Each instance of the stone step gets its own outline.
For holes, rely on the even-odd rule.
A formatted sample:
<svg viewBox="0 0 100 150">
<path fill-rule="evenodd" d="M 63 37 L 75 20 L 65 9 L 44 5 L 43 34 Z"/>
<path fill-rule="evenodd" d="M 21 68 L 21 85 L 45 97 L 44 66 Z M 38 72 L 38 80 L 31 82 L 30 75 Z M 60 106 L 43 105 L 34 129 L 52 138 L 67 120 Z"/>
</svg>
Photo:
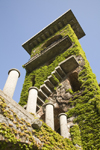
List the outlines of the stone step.
<svg viewBox="0 0 100 150">
<path fill-rule="evenodd" d="M 44 102 L 47 97 L 48 99 L 48 97 L 40 88 L 38 91 L 38 96 L 42 99 L 43 99 Z"/>
<path fill-rule="evenodd" d="M 62 69 L 60 66 L 57 66 L 55 69 L 59 74 L 63 79 L 66 75 L 66 74 Z"/>
<path fill-rule="evenodd" d="M 52 75 L 51 75 L 49 76 L 48 77 L 48 78 L 54 86 L 58 86 L 56 85 L 58 84 L 56 80 L 55 81 Z"/>
<path fill-rule="evenodd" d="M 59 73 L 55 70 L 50 74 L 56 75 L 55 76 L 60 82 L 62 79 L 62 78 Z"/>
<path fill-rule="evenodd" d="M 37 106 L 40 110 L 40 107 L 37 103 Z"/>
<path fill-rule="evenodd" d="M 53 93 L 54 89 L 54 86 L 49 79 L 45 80 L 44 82 L 47 86 Z"/>
<path fill-rule="evenodd" d="M 38 104 L 42 106 L 44 103 L 44 102 L 38 95 L 37 100 L 37 104 Z"/>
<path fill-rule="evenodd" d="M 37 103 L 36 109 L 36 113 L 40 108 L 40 107 Z"/>
<path fill-rule="evenodd" d="M 40 86 L 40 87 L 44 93 L 48 96 L 53 92 L 45 85 L 47 84 L 44 84 Z"/>
<path fill-rule="evenodd" d="M 59 65 L 66 74 L 76 69 L 79 65 L 77 61 L 74 56 L 71 56 L 69 57 L 65 60 L 60 63 L 59 64 Z"/>
</svg>

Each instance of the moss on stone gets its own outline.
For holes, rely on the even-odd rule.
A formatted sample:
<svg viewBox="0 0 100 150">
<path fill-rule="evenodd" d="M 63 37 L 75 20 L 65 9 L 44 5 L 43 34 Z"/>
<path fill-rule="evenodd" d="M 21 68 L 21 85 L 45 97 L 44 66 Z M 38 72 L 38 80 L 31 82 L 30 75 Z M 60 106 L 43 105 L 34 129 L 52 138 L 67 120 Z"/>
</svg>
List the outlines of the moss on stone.
<svg viewBox="0 0 100 150">
<path fill-rule="evenodd" d="M 36 129 L 35 132 L 35 134 L 44 144 L 42 148 L 44 150 L 61 150 L 59 149 L 64 150 L 76 150 L 76 148 L 75 148 L 70 140 L 66 138 L 64 138 L 58 134 L 58 133 L 54 131 L 44 123 L 43 123 L 42 127 L 40 129 Z"/>
<path fill-rule="evenodd" d="M 34 87 L 35 85 L 38 89 L 43 83 L 44 85 L 44 82 L 51 73 L 53 70 L 54 72 L 55 67 L 57 67 L 59 63 L 66 59 L 67 58 L 72 55 L 78 55 L 76 56 L 80 55 L 84 56 L 85 53 L 84 53 L 78 40 L 74 32 L 70 26 L 71 25 L 67 25 L 65 28 L 55 34 L 55 35 L 60 33 L 61 31 L 62 35 L 63 36 L 64 36 L 68 35 L 70 38 L 72 42 L 73 43 L 74 43 L 73 47 L 72 47 L 68 49 L 63 53 L 57 56 L 55 59 L 50 65 L 46 66 L 47 65 L 42 66 L 38 69 L 34 70 L 30 73 L 25 72 L 27 73 L 26 74 L 22 90 L 20 99 L 19 104 L 23 106 L 24 105 L 26 104 L 28 96 L 28 90 L 32 85 L 32 80 L 31 80 L 34 75 L 35 77 L 35 82 Z"/>
<path fill-rule="evenodd" d="M 72 89 L 68 89 L 67 88 L 66 93 L 69 92 L 70 94 L 74 94 L 73 93 Z"/>
<path fill-rule="evenodd" d="M 6 149 L 11 150 L 15 149 L 22 150 L 41 150 L 39 149 L 46 150 L 50 149 L 53 150 L 63 150 L 61 149 L 68 150 L 76 150 L 76 149 L 73 145 L 71 141 L 67 139 L 65 139 L 57 133 L 54 131 L 44 123 L 43 124 L 40 129 L 34 129 L 31 131 L 28 130 L 28 127 L 32 126 L 31 125 L 30 123 L 26 121 L 22 118 L 17 122 L 18 124 L 14 121 L 13 120 L 11 124 L 9 124 L 9 126 L 5 123 L 4 122 L 0 123 L 0 138 L 4 139 L 1 141 L 0 142 L 0 150 L 4 150 Z M 1 103 L 6 104 L 6 108 L 8 109 L 8 107 L 3 98 L 1 96 L 0 98 L 0 102 L 3 102 Z M 34 138 L 34 134 L 37 138 L 39 138 L 42 143 L 37 143 Z M 16 114 L 15 116 L 15 112 L 13 112 L 15 117 L 18 118 Z M 20 125 L 19 123 L 23 122 L 24 124 Z M 8 119 L 10 119 L 7 116 L 5 117 Z M 3 113 L 1 110 L 1 114 L 3 115 Z M 14 126 L 15 124 L 16 128 L 14 128 Z M 24 137 L 24 142 L 23 140 Z M 1 105 L 0 107 L 2 107 Z"/>
<path fill-rule="evenodd" d="M 76 96 L 76 94 L 75 93 L 75 98 L 73 98 L 72 103 L 72 105 L 75 104 L 73 108 L 68 111 L 67 114 L 68 117 L 75 116 L 77 117 L 74 119 L 74 123 L 78 123 L 81 134 L 81 138 L 83 147 L 84 150 L 93 149 L 97 150 L 98 149 L 100 148 L 100 128 L 99 130 L 100 122 L 100 106 L 97 104 L 100 103 L 100 89 L 97 82 L 96 78 L 97 77 L 93 74 L 88 62 L 84 56 L 83 57 L 85 61 L 85 65 L 83 66 L 83 70 L 79 73 L 79 77 L 78 78 L 79 82 L 81 82 L 81 87 L 82 93 Z M 74 97 L 74 92 L 73 95 Z"/>
<path fill-rule="evenodd" d="M 80 130 L 78 125 L 75 125 L 71 128 L 70 129 L 71 139 L 73 144 L 75 145 L 79 145 L 77 146 L 82 147 L 82 143 L 81 138 Z"/>
<path fill-rule="evenodd" d="M 49 43 L 49 45 L 64 37 L 67 35 L 68 35 L 67 28 L 69 26 L 65 26 L 64 28 L 60 30 L 52 36 L 48 38 L 38 45 L 32 49 L 31 53 L 31 57 L 35 57 L 34 56 L 39 54 L 44 50 L 47 48 L 48 44 L 46 43 Z M 60 38 L 57 38 L 58 37 Z"/>
<path fill-rule="evenodd" d="M 22 105 L 26 104 L 28 95 L 28 88 L 32 86 L 31 79 L 34 74 L 35 76 L 35 86 L 39 88 L 55 68 L 56 67 L 57 67 L 60 62 L 72 55 L 79 56 L 81 56 L 84 60 L 85 64 L 83 67 L 81 72 L 79 73 L 78 80 L 81 84 L 80 91 L 74 92 L 72 93 L 73 97 L 73 100 L 71 97 L 70 102 L 70 104 L 75 107 L 71 109 L 67 112 L 66 112 L 68 117 L 75 116 L 74 123 L 77 123 L 79 127 L 81 136 L 82 146 L 84 150 L 96 150 L 100 149 L 100 87 L 99 87 L 97 82 L 96 77 L 92 72 L 92 70 L 86 58 L 84 51 L 83 51 L 79 42 L 74 32 L 70 26 L 71 25 L 67 25 L 63 30 L 62 28 L 62 36 L 66 34 L 67 35 L 69 36 L 73 44 L 73 46 L 68 49 L 63 53 L 56 57 L 55 59 L 50 65 L 46 66 L 42 66 L 38 69 L 37 69 L 30 73 L 26 73 L 25 81 L 24 82 L 20 100 L 19 104 Z M 39 130 L 39 135 L 41 135 L 43 131 L 41 130 Z M 48 147 L 50 143 L 47 143 L 46 145 L 48 149 Z M 78 93 L 81 91 L 81 94 Z"/>
</svg>

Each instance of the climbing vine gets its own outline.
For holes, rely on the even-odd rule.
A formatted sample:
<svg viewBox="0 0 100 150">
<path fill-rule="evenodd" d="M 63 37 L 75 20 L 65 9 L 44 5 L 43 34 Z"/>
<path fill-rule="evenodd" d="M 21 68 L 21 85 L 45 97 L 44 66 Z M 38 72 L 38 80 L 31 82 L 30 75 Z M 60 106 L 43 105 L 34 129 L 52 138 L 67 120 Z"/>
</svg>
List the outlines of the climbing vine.
<svg viewBox="0 0 100 150">
<path fill-rule="evenodd" d="M 35 76 L 35 82 L 34 87 L 35 85 L 38 89 L 40 87 L 51 73 L 53 70 L 54 72 L 55 67 L 57 67 L 59 63 L 66 59 L 68 57 L 72 55 L 80 55 L 84 56 L 85 54 L 82 49 L 80 44 L 74 32 L 70 26 L 71 25 L 67 25 L 66 27 L 55 34 L 56 35 L 61 33 L 63 37 L 67 35 L 69 36 L 72 42 L 73 43 L 74 43 L 73 47 L 72 47 L 68 49 L 63 53 L 57 56 L 53 62 L 49 65 L 48 66 L 46 65 L 42 66 L 38 69 L 34 70 L 30 73 L 29 74 L 26 70 L 26 75 L 22 90 L 20 99 L 19 104 L 23 106 L 24 105 L 26 104 L 28 96 L 28 90 L 32 85 L 32 80 L 30 80 L 34 77 L 32 76 Z"/>
<path fill-rule="evenodd" d="M 79 91 L 73 93 L 72 92 L 73 98 L 70 99 L 70 104 L 74 107 L 67 112 L 66 112 L 68 117 L 74 116 L 75 117 L 74 122 L 75 124 L 76 122 L 79 126 L 79 128 L 81 135 L 81 142 L 84 150 L 93 149 L 97 150 L 98 149 L 100 148 L 100 127 L 99 129 L 100 123 L 100 89 L 97 82 L 96 77 L 92 72 L 92 71 L 88 62 L 84 56 L 85 65 L 84 65 L 82 70 L 79 74 L 79 75 L 78 79 L 80 83 L 81 81 L 80 93 L 82 94 L 79 94 Z M 72 136 L 74 145 L 76 143 L 80 145 L 78 142 L 80 141 L 78 138 L 76 138 L 75 132 L 72 130 L 76 128 L 74 127 L 70 130 L 73 131 L 73 135 Z M 78 130 L 77 133 L 78 135 Z"/>
<path fill-rule="evenodd" d="M 57 34 L 61 34 L 61 32 L 69 36 L 73 44 L 73 46 L 68 49 L 63 53 L 56 57 L 55 59 L 50 65 L 46 66 L 47 65 L 42 66 L 38 69 L 35 70 L 30 73 L 27 72 L 23 86 L 23 87 L 19 104 L 23 106 L 27 101 L 28 93 L 28 89 L 32 86 L 31 79 L 34 74 L 35 76 L 35 82 L 34 86 L 38 87 L 39 88 L 44 82 L 51 73 L 58 65 L 59 63 L 67 58 L 72 55 L 79 56 L 83 58 L 85 64 L 82 67 L 82 69 L 79 74 L 78 79 L 78 80 L 81 84 L 80 91 L 72 92 L 74 91 L 69 91 L 72 95 L 73 96 L 70 100 L 70 105 L 74 106 L 67 112 L 66 113 L 68 117 L 68 118 L 74 116 L 75 116 L 74 123 L 75 123 L 79 126 L 74 126 L 71 130 L 72 130 L 73 134 L 72 133 L 73 144 L 77 144 L 82 146 L 84 150 L 99 150 L 100 148 L 100 87 L 99 87 L 97 82 L 96 77 L 92 72 L 91 68 L 86 58 L 84 51 L 83 51 L 79 42 L 74 32 L 70 26 L 71 25 L 67 25 L 66 27 L 57 33 Z M 76 138 L 75 132 L 79 132 L 76 134 L 80 134 L 80 136 L 78 139 L 78 135 Z M 42 134 L 40 134 L 42 129 L 38 131 L 40 136 Z M 49 143 L 47 143 L 47 148 L 49 145 Z M 79 130 L 77 130 L 78 128 L 79 127 Z"/>
<path fill-rule="evenodd" d="M 71 129 L 70 127 L 70 132 L 72 141 L 75 146 L 76 144 L 81 147 L 82 147 L 82 143 L 81 138 L 80 130 L 78 125 L 74 125 Z"/>
<path fill-rule="evenodd" d="M 35 129 L 35 134 L 44 144 L 42 149 L 45 150 L 61 150 L 59 149 L 64 150 L 76 150 L 76 148 L 75 148 L 70 140 L 66 138 L 64 138 L 58 134 L 58 133 L 54 131 L 44 123 L 43 122 L 43 126 L 39 129 Z"/>
<path fill-rule="evenodd" d="M 57 133 L 54 131 L 44 123 L 43 124 L 40 129 L 32 129 L 32 131 L 28 130 L 29 127 L 31 127 L 31 124 L 25 120 L 23 118 L 19 119 L 16 113 L 8 106 L 7 105 L 5 100 L 1 97 L 0 98 L 0 108 L 2 116 L 6 119 L 10 119 L 9 114 L 13 113 L 12 117 L 13 115 L 14 120 L 11 119 L 11 122 L 8 126 L 5 122 L 0 123 L 0 150 L 4 150 L 6 149 L 11 150 L 15 149 L 22 150 L 42 150 L 46 150 L 50 149 L 53 150 L 58 150 L 63 149 L 68 150 L 73 149 L 71 150 L 76 150 L 76 149 L 73 145 L 71 141 L 67 139 L 65 139 Z M 39 138 L 42 143 L 37 142 L 34 138 L 34 136 L 38 138 Z M 4 116 L 4 114 L 6 110 L 6 114 Z M 14 127 L 15 126 L 17 127 Z"/>
<path fill-rule="evenodd" d="M 23 118 L 19 119 L 16 113 L 8 106 L 7 105 L 5 100 L 0 96 L 0 110 L 1 114 L 5 119 L 6 120 L 3 122 L 0 123 L 0 148 L 1 150 L 5 150 L 7 148 L 9 150 L 12 148 L 16 148 L 15 147 L 20 150 L 20 149 L 27 150 L 32 150 L 34 147 L 34 150 L 42 149 L 41 148 L 42 144 L 40 143 L 37 144 L 35 140 L 34 139 L 33 135 L 34 135 L 33 131 L 29 131 L 28 128 L 31 127 L 31 124 L 25 120 Z M 8 120 L 10 120 L 10 123 L 7 125 L 5 121 Z M 24 143 L 22 142 L 24 139 Z M 9 147 L 10 144 L 10 149 Z M 26 142 L 27 141 L 29 142 Z"/>
</svg>

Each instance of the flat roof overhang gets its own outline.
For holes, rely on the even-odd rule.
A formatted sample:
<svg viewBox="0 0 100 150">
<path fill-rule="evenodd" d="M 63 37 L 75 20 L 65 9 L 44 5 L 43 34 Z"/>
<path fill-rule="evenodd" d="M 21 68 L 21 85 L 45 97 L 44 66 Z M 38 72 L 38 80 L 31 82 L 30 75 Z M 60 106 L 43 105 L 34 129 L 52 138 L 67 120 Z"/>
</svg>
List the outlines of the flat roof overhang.
<svg viewBox="0 0 100 150">
<path fill-rule="evenodd" d="M 54 21 L 49 25 L 38 33 L 23 44 L 22 43 L 22 47 L 31 55 L 31 52 L 32 48 L 36 47 L 39 44 L 54 34 L 62 28 L 68 24 L 70 24 L 76 35 L 77 35 L 78 39 L 82 38 L 85 34 L 79 23 L 71 10 L 69 10 L 66 12 L 57 19 Z"/>
<path fill-rule="evenodd" d="M 69 37 L 67 36 L 65 36 L 65 37 L 59 40 L 59 41 L 52 44 L 44 50 L 39 54 L 38 55 L 33 57 L 25 64 L 24 65 L 24 66 L 28 72 L 30 72 L 42 65 L 50 60 L 51 60 L 61 53 L 63 52 L 71 46 L 72 46 L 72 43 Z"/>
</svg>

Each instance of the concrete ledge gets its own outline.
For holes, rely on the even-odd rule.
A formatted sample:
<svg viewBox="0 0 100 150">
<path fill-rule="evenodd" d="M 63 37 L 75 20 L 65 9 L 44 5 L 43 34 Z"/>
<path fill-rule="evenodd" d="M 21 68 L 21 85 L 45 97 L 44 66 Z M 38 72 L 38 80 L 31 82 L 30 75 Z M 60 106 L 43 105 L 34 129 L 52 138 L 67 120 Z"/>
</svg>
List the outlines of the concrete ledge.
<svg viewBox="0 0 100 150">
<path fill-rule="evenodd" d="M 8 105 L 10 103 L 12 105 L 26 116 L 29 118 L 34 120 L 34 116 L 32 115 L 28 112 L 21 106 L 17 103 L 11 98 L 5 94 L 1 89 L 0 92 L 0 96 L 4 98 L 7 102 Z"/>
<path fill-rule="evenodd" d="M 57 87 L 58 82 L 55 80 L 54 79 L 52 75 L 48 76 L 48 78 L 55 88 L 56 85 Z"/>
<path fill-rule="evenodd" d="M 44 104 L 44 102 L 38 95 L 37 99 L 37 103 L 41 102 L 40 103 Z M 39 101 L 40 102 L 38 102 L 38 101 Z"/>
<path fill-rule="evenodd" d="M 73 55 L 70 57 L 69 57 L 65 60 L 60 63 L 59 64 L 59 65 L 66 74 L 72 71 L 78 67 L 79 65 L 77 61 Z"/>
<path fill-rule="evenodd" d="M 46 37 L 50 38 L 49 37 L 57 32 L 62 28 L 68 24 L 72 25 L 71 26 L 78 38 L 79 39 L 85 35 L 85 34 L 79 23 L 71 10 L 69 10 L 66 12 L 50 24 L 45 28 L 38 33 L 27 41 L 22 45 L 25 50 L 31 55 L 31 50 L 46 39 L 48 38 Z"/>
<path fill-rule="evenodd" d="M 55 76 L 60 82 L 62 79 L 62 78 L 59 73 L 55 70 L 50 74 L 56 75 Z"/>
<path fill-rule="evenodd" d="M 44 93 L 48 96 L 52 93 L 50 89 L 45 85 L 47 84 L 44 84 L 40 86 L 40 87 Z"/>
<path fill-rule="evenodd" d="M 62 78 L 65 77 L 66 74 L 65 73 L 60 66 L 57 66 L 55 69 L 59 74 Z"/>
<path fill-rule="evenodd" d="M 22 140 L 20 141 L 26 143 L 30 144 L 31 142 L 29 138 L 28 136 L 28 138 L 24 138 L 20 133 L 19 135 L 19 130 L 20 132 L 22 128 L 21 127 L 25 126 L 27 130 L 25 131 L 27 131 L 26 133 L 23 129 L 23 131 L 25 135 L 25 136 L 30 132 L 32 137 L 36 142 L 37 143 L 41 143 L 41 141 L 36 137 L 35 136 L 32 131 L 33 131 L 33 129 L 32 125 L 35 121 L 35 126 L 37 126 L 39 128 L 42 124 L 42 122 L 38 119 L 35 118 L 38 116 L 34 116 L 29 113 L 22 107 L 18 104 L 11 98 L 5 94 L 4 93 L 4 92 L 0 90 L 0 95 L 1 99 L 0 101 L 3 101 L 2 98 L 4 99 L 4 103 L 6 106 L 3 111 L 1 108 L 0 111 L 0 123 L 4 123 L 5 124 L 4 126 L 8 128 L 9 127 L 15 130 L 16 132 L 16 138 Z M 10 137 L 7 137 L 3 140 L 6 140 L 8 139 L 8 142 Z M 6 111 L 7 114 L 5 116 L 4 111 Z M 11 131 L 13 132 L 11 133 L 15 135 L 15 132 Z M 1 133 L 0 138 L 1 138 L 0 140 L 2 140 Z M 9 115 L 10 113 L 10 117 Z M 5 135 L 4 136 L 5 138 Z"/>
<path fill-rule="evenodd" d="M 44 82 L 51 91 L 54 91 L 54 86 L 49 79 L 45 80 Z"/>
<path fill-rule="evenodd" d="M 72 44 L 72 43 L 69 37 L 67 36 L 61 39 L 57 42 L 52 44 L 45 49 L 39 54 L 36 56 L 31 58 L 30 61 L 28 61 L 25 65 L 24 63 L 24 67 L 26 68 L 26 70 L 30 72 L 42 65 L 46 62 L 47 62 L 53 58 L 60 54 L 70 47 Z"/>
<path fill-rule="evenodd" d="M 39 88 L 38 95 L 38 96 L 44 100 L 45 102 L 45 100 L 48 96 L 40 89 Z"/>
</svg>

